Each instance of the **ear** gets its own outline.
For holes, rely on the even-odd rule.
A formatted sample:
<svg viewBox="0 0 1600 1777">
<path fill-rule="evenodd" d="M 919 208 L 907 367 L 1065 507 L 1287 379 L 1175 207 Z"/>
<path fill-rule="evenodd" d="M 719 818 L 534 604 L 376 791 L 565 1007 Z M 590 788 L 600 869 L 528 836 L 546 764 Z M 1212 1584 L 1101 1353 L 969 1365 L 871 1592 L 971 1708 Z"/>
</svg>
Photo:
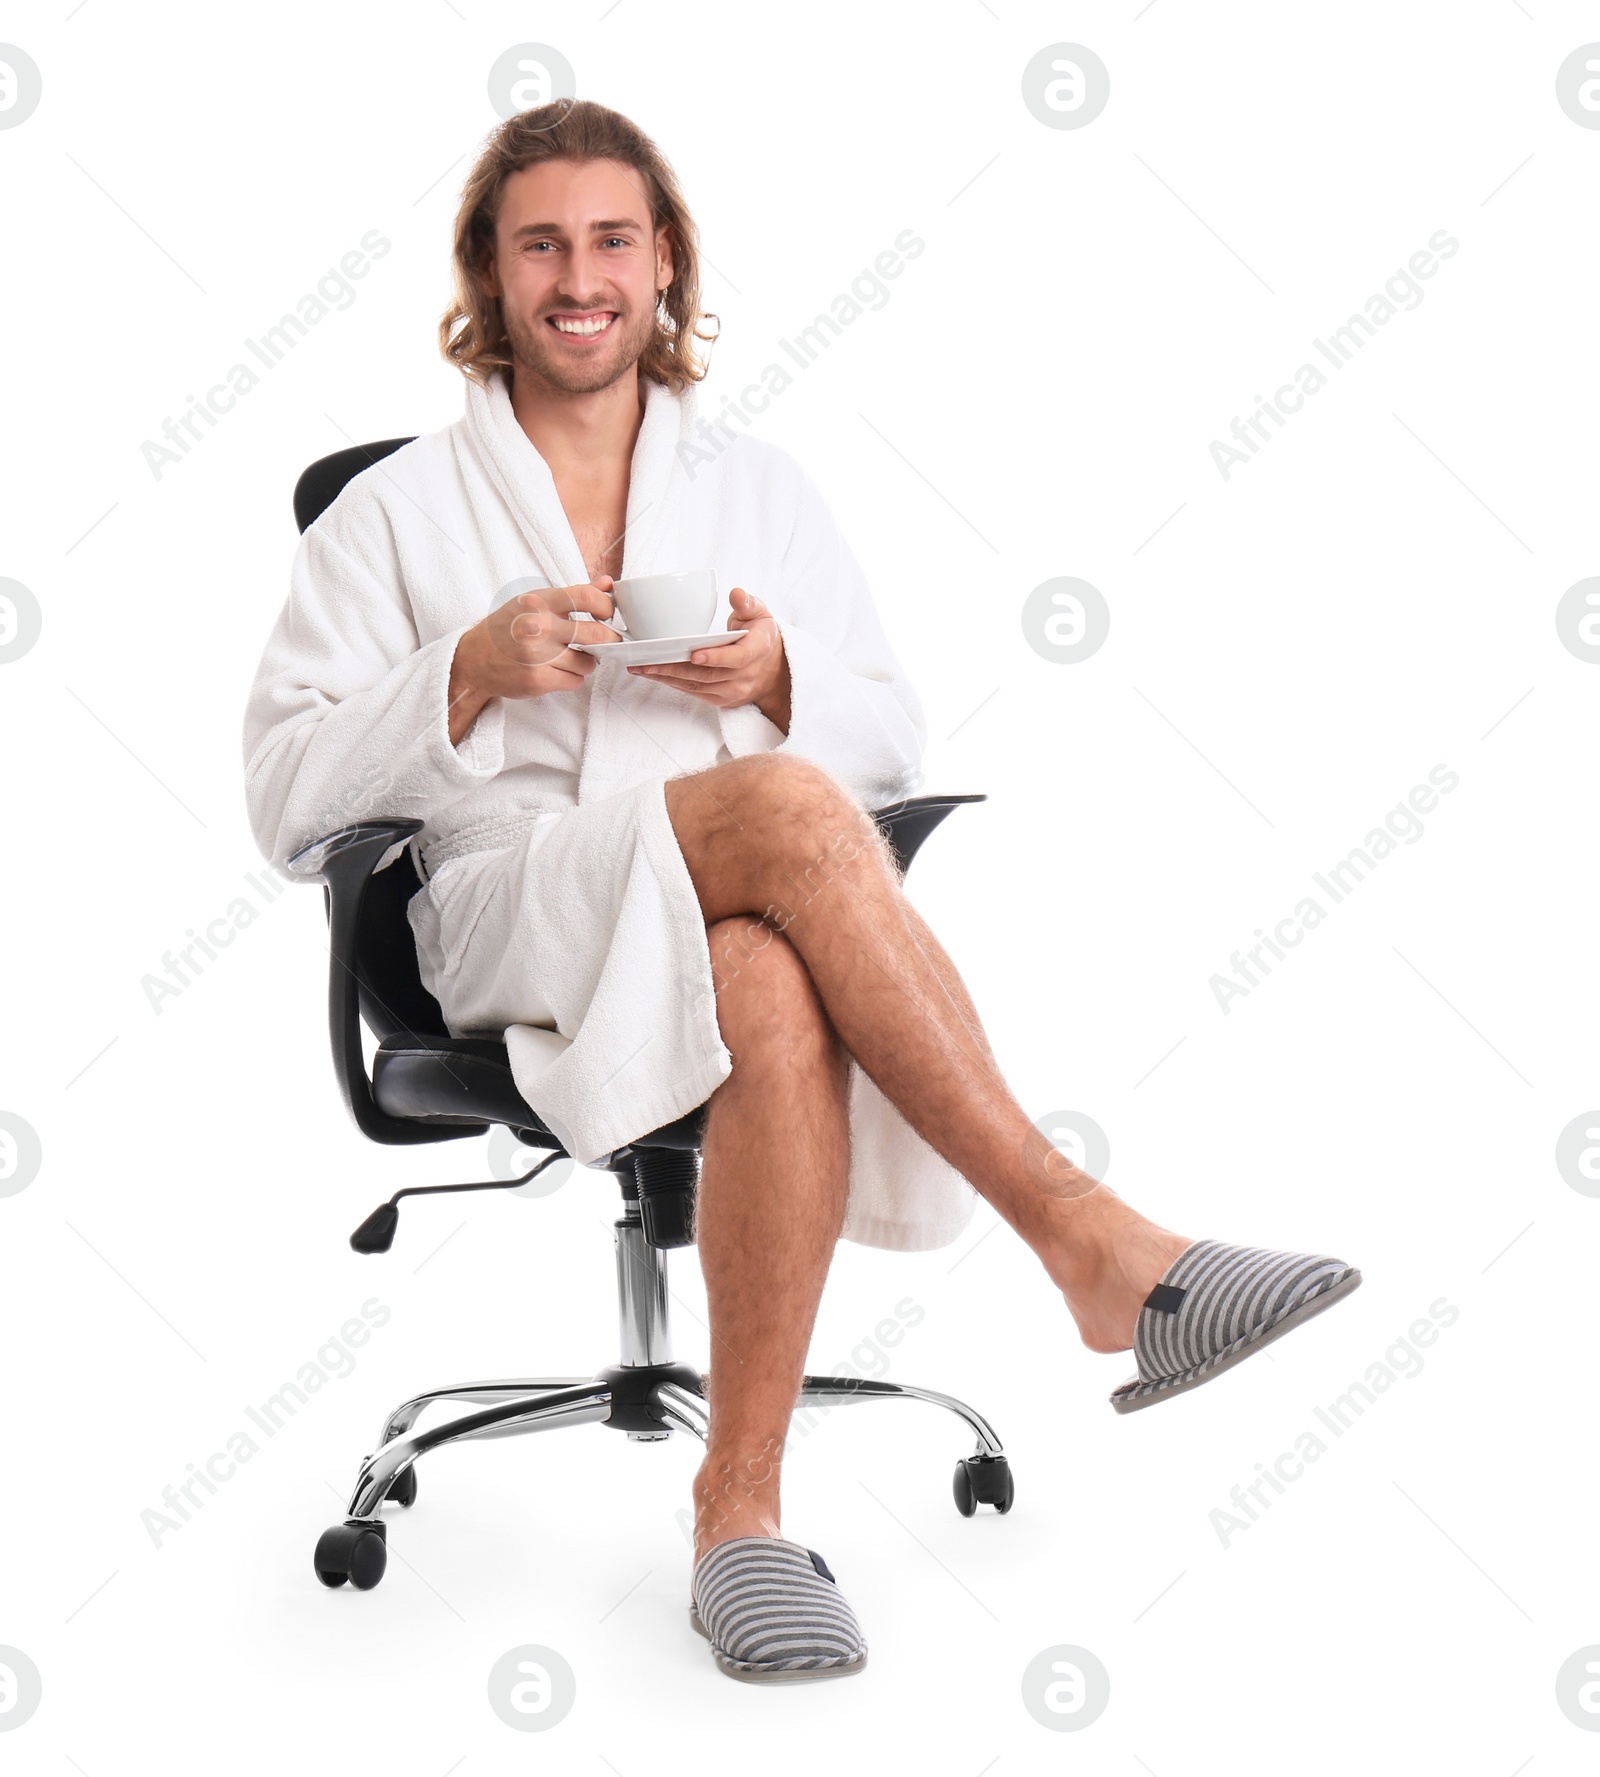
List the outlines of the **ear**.
<svg viewBox="0 0 1600 1777">
<path fill-rule="evenodd" d="M 670 226 L 664 224 L 656 233 L 656 255 L 657 259 L 656 280 L 658 297 L 664 294 L 675 276 L 675 269 L 672 250 L 672 232 Z"/>
</svg>

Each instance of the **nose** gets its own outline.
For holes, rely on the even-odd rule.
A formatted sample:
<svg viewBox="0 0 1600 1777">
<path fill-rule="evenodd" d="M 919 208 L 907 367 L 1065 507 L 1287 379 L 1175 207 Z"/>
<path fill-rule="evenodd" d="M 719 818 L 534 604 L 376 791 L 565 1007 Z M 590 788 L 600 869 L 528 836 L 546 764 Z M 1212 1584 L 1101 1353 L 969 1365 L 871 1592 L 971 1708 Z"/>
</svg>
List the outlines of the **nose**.
<svg viewBox="0 0 1600 1777">
<path fill-rule="evenodd" d="M 597 246 L 585 243 L 576 247 L 570 255 L 565 275 L 561 281 L 559 292 L 561 301 L 576 309 L 591 309 L 609 305 L 611 299 L 607 294 L 608 272 Z"/>
</svg>

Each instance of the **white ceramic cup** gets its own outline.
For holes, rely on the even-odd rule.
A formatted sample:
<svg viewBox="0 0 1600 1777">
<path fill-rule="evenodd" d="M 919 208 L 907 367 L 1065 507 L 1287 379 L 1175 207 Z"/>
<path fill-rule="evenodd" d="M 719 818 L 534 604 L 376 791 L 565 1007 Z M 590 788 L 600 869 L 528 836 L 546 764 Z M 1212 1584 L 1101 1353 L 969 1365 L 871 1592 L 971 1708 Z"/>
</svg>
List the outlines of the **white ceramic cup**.
<svg viewBox="0 0 1600 1777">
<path fill-rule="evenodd" d="M 707 634 L 719 608 L 715 570 L 708 568 L 681 572 L 631 577 L 614 582 L 613 599 L 627 627 L 627 640 L 658 640 Z"/>
</svg>

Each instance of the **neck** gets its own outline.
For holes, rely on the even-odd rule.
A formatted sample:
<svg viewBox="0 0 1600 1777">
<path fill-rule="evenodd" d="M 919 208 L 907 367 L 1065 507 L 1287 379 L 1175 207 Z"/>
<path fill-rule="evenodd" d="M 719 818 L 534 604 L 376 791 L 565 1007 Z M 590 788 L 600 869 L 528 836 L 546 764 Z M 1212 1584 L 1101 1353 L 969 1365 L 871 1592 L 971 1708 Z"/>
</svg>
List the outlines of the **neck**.
<svg viewBox="0 0 1600 1777">
<path fill-rule="evenodd" d="M 596 391 L 570 393 L 533 379 L 517 364 L 512 375 L 511 402 L 518 423 L 557 477 L 601 474 L 609 467 L 630 463 L 644 414 L 644 394 L 636 366 L 610 386 Z"/>
</svg>

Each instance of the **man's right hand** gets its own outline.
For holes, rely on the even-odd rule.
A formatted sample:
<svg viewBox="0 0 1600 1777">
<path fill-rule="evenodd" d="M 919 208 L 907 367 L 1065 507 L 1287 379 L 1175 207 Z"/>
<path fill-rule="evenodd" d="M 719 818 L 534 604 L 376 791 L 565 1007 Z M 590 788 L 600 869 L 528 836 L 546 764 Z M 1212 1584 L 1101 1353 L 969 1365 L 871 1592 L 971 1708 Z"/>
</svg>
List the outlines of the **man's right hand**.
<svg viewBox="0 0 1600 1777">
<path fill-rule="evenodd" d="M 594 656 L 572 650 L 570 643 L 610 643 L 623 639 L 602 621 L 614 614 L 611 577 L 600 575 L 593 583 L 519 594 L 463 634 L 458 643 L 449 680 L 449 731 L 451 743 L 457 745 L 492 697 L 534 698 L 558 691 L 579 689 L 597 664 Z M 568 618 L 570 611 L 588 611 L 596 621 Z"/>
</svg>

